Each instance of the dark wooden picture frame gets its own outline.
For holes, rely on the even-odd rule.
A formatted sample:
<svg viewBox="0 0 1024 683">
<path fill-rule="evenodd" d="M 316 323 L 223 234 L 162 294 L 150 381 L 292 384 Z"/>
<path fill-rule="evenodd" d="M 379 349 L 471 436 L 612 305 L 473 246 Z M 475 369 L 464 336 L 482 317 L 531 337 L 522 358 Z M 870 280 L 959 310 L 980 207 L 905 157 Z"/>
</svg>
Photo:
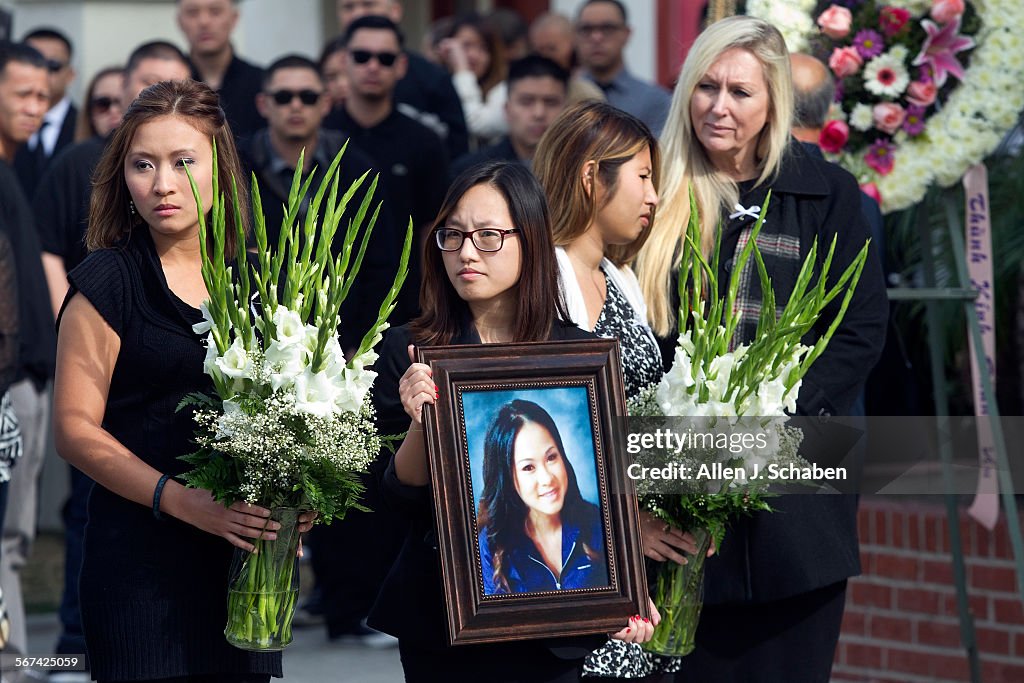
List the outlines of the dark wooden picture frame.
<svg viewBox="0 0 1024 683">
<path fill-rule="evenodd" d="M 632 482 L 625 472 L 628 462 L 616 436 L 617 419 L 626 415 L 618 340 L 596 340 L 418 348 L 418 361 L 430 365 L 440 396 L 434 407 L 425 406 L 424 417 L 444 587 L 447 598 L 449 641 L 452 645 L 615 632 L 623 628 L 631 615 L 649 616 L 637 503 Z M 575 421 L 589 423 L 595 465 L 579 478 L 592 479 L 598 500 L 588 507 L 599 510 L 606 573 L 603 585 L 501 593 L 485 592 L 473 476 L 481 477 L 470 457 L 470 445 L 483 438 L 479 433 L 467 434 L 465 402 L 482 391 L 533 396 L 570 389 L 587 396 Z"/>
</svg>

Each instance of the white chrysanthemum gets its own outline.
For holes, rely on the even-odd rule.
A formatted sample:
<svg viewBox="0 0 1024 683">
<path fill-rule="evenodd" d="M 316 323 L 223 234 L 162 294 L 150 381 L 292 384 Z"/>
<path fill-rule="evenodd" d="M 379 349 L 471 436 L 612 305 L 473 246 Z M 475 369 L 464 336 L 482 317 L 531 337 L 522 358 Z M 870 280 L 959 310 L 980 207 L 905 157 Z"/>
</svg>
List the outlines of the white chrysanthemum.
<svg viewBox="0 0 1024 683">
<path fill-rule="evenodd" d="M 849 122 L 852 127 L 862 132 L 870 130 L 874 125 L 873 107 L 863 103 L 859 103 L 853 109 L 850 114 Z"/>
<path fill-rule="evenodd" d="M 909 74 L 903 61 L 894 57 L 889 53 L 884 53 L 869 61 L 865 67 L 863 73 L 865 88 L 872 93 L 881 97 L 896 97 L 903 93 L 910 81 Z"/>
</svg>

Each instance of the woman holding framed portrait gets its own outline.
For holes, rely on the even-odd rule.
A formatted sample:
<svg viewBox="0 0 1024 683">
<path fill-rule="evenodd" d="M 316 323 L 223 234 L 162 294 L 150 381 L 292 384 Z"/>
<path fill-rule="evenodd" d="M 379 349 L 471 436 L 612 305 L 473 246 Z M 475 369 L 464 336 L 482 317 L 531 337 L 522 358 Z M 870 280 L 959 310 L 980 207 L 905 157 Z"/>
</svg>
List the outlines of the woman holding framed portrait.
<svg viewBox="0 0 1024 683">
<path fill-rule="evenodd" d="M 493 162 L 471 168 L 456 178 L 441 209 L 423 255 L 420 297 L 422 314 L 411 323 L 391 330 L 383 342 L 373 394 L 382 433 L 409 431 L 388 464 L 382 483 L 383 497 L 394 510 L 409 519 L 409 531 L 399 555 L 383 585 L 368 624 L 398 638 L 406 681 L 577 681 L 584 651 L 576 646 L 567 658 L 557 655 L 559 640 L 449 646 L 446 636 L 446 607 L 442 582 L 422 416 L 423 405 L 434 403 L 438 393 L 428 365 L 412 362 L 414 346 L 590 339 L 594 336 L 567 322 L 556 297 L 556 270 L 547 209 L 542 190 L 528 170 L 517 164 Z M 651 621 L 634 617 L 613 637 L 633 643 L 649 640 L 658 617 Z"/>
</svg>

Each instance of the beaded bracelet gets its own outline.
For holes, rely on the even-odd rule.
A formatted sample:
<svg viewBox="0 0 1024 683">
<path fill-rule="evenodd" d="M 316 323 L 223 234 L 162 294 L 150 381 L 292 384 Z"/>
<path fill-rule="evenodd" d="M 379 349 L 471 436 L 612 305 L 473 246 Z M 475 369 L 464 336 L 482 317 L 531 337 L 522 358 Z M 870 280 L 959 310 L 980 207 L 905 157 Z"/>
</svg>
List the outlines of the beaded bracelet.
<svg viewBox="0 0 1024 683">
<path fill-rule="evenodd" d="M 156 519 L 162 520 L 163 516 L 160 511 L 160 502 L 163 489 L 165 485 L 170 477 L 168 474 L 163 474 L 156 485 L 153 496 L 153 514 Z"/>
</svg>

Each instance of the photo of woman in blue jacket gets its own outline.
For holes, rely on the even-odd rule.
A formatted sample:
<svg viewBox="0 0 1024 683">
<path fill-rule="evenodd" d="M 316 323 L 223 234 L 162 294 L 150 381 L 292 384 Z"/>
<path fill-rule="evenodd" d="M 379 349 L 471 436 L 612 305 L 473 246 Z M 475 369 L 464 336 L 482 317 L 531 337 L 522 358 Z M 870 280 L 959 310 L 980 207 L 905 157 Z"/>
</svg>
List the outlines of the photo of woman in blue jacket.
<svg viewBox="0 0 1024 683">
<path fill-rule="evenodd" d="M 515 398 L 500 408 L 485 436 L 483 464 L 483 492 L 478 507 L 479 544 L 484 594 L 489 595 L 605 587 L 609 584 L 600 508 L 582 498 L 572 463 L 567 459 L 559 431 L 549 413 L 536 403 Z"/>
</svg>

